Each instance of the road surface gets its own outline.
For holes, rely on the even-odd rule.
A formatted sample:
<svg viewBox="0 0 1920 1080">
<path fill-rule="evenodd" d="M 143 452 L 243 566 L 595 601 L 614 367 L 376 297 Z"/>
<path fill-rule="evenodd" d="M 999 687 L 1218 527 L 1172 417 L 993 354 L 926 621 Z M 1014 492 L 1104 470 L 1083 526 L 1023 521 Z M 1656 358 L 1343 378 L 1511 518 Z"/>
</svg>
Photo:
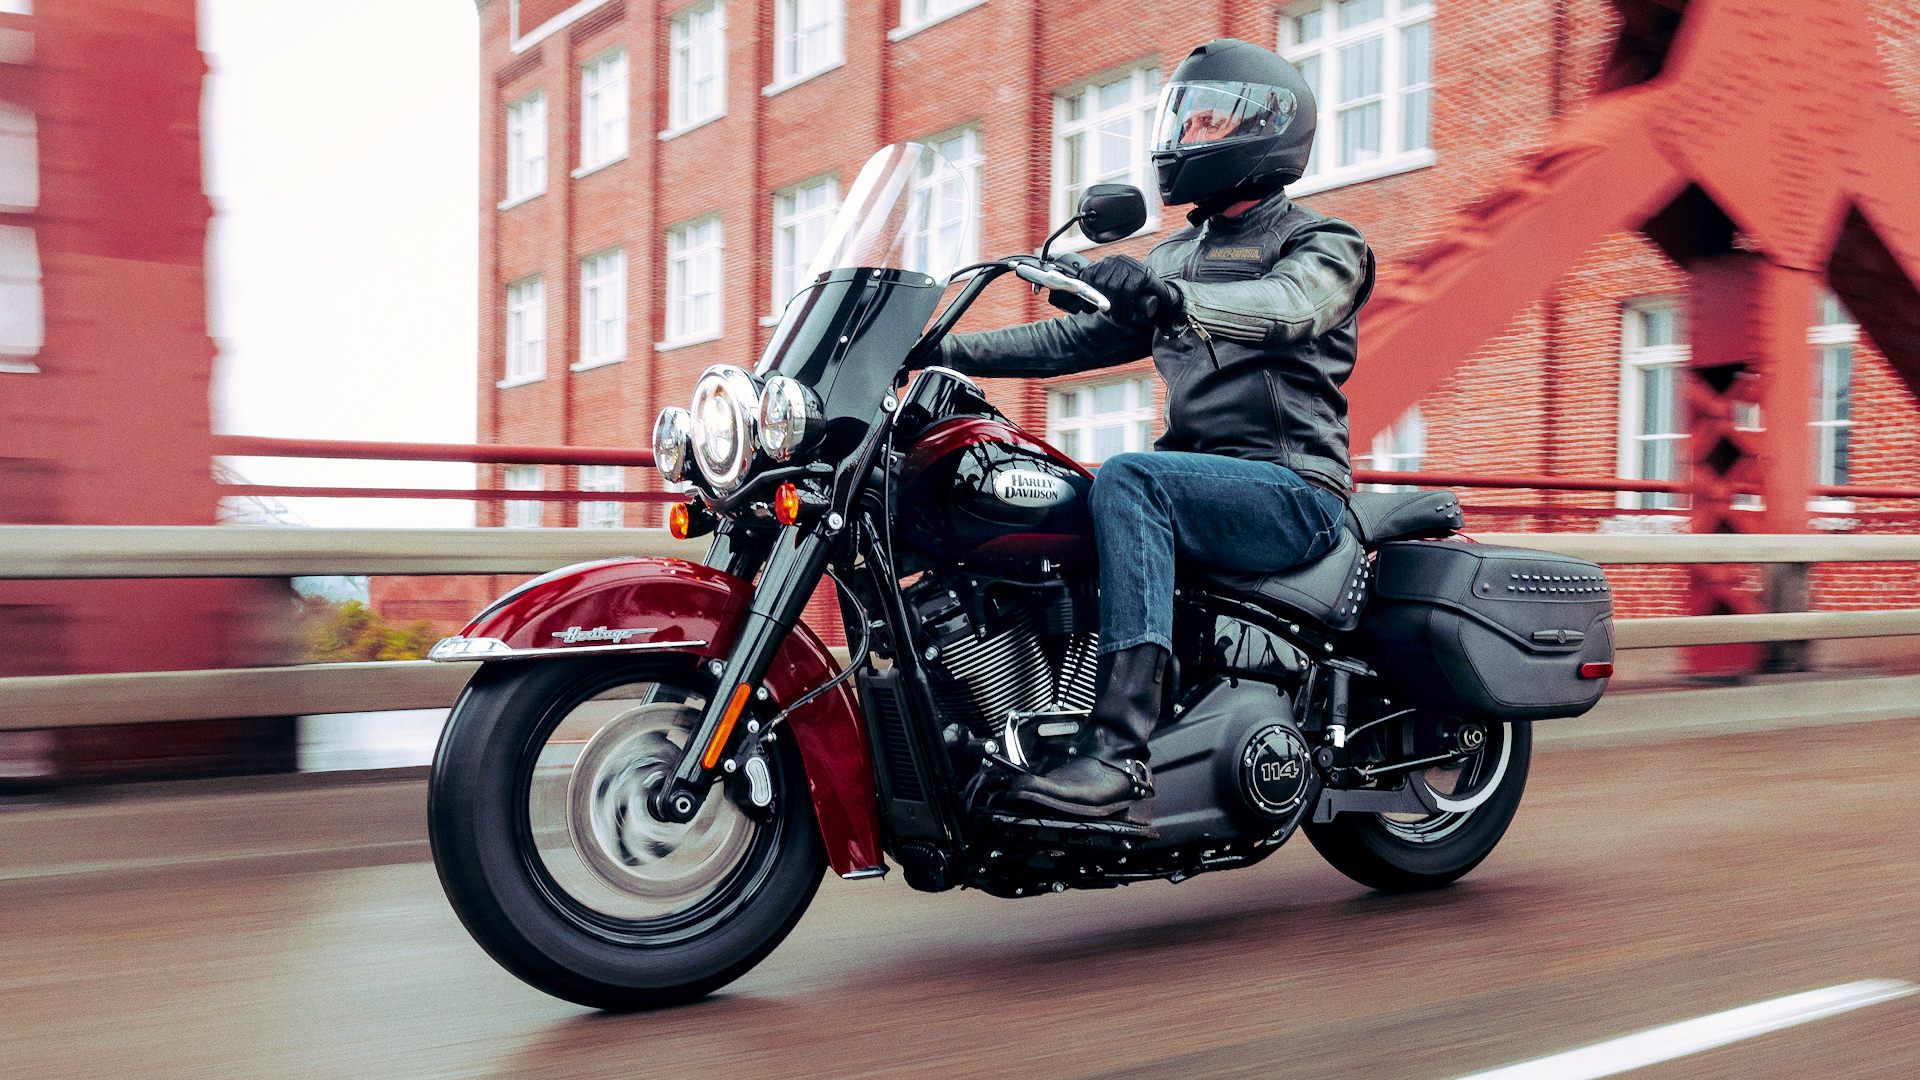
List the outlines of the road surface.
<svg viewBox="0 0 1920 1080">
<path fill-rule="evenodd" d="M 1876 978 L 1920 984 L 1920 727 L 1898 721 L 1670 742 L 1655 748 L 1562 747 L 1538 753 L 1527 799 L 1507 840 L 1473 876 L 1442 892 L 1396 899 L 1368 894 L 1325 867 L 1302 839 L 1257 868 L 1113 891 L 1000 901 L 972 893 L 916 895 L 899 882 L 827 883 L 795 934 L 761 967 L 706 1003 L 648 1015 L 601 1016 L 540 995 L 496 968 L 458 926 L 427 864 L 348 865 L 323 853 L 15 880 L 0 888 L 0 1076 L 198 1077 L 682 1076 L 734 1080 L 760 1076 L 1445 1077 L 1471 1074 L 1802 991 Z M 1920 995 L 1909 995 L 1656 1065 L 1638 1076 L 1920 1077 Z"/>
</svg>

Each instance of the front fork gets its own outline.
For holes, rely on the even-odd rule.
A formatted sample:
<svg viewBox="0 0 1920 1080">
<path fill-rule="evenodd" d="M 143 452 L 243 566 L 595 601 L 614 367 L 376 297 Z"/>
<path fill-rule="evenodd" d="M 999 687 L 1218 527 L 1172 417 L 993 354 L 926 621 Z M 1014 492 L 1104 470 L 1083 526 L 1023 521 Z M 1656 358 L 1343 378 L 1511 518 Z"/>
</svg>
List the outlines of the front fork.
<svg viewBox="0 0 1920 1080">
<path fill-rule="evenodd" d="M 760 718 L 772 696 L 762 682 L 823 574 L 833 540 L 821 519 L 782 528 L 773 544 L 735 644 L 724 661 L 713 661 L 716 690 L 708 702 L 678 767 L 651 797 L 652 811 L 661 820 L 691 822 L 714 784 L 726 778 L 738 755 L 733 749 L 742 733 L 756 745 L 764 735 Z"/>
</svg>

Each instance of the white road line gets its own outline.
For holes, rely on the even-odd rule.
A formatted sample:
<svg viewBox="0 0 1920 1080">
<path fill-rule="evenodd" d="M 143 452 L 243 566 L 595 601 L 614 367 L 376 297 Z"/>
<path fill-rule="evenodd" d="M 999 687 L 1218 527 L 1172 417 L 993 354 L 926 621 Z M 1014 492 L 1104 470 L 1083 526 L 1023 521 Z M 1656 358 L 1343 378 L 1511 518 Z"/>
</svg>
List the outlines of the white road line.
<svg viewBox="0 0 1920 1080">
<path fill-rule="evenodd" d="M 1919 993 L 1920 986 L 1900 980 L 1871 979 L 1800 993 L 1668 1025 L 1466 1077 L 1461 1080 L 1590 1080 L 1656 1064 L 1845 1012 Z"/>
</svg>

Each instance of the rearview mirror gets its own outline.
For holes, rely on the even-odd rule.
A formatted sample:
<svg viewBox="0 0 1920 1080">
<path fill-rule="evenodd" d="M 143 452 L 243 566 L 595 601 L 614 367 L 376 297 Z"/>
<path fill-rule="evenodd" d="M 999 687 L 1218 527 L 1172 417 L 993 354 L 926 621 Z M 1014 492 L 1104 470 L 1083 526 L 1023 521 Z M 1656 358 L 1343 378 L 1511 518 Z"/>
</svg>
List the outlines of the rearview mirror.
<svg viewBox="0 0 1920 1080">
<path fill-rule="evenodd" d="M 1121 184 L 1097 184 L 1088 188 L 1080 203 L 1078 212 L 1080 229 L 1087 238 L 1098 245 L 1130 237 L 1143 227 L 1148 217 L 1144 195 L 1137 187 Z"/>
</svg>

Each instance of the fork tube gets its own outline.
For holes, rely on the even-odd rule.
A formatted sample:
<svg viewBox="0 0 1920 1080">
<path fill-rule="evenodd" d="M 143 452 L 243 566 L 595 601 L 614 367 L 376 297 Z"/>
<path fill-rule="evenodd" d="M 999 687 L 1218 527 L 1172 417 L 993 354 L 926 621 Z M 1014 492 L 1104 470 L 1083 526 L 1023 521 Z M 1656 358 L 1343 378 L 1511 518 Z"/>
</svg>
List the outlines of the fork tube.
<svg viewBox="0 0 1920 1080">
<path fill-rule="evenodd" d="M 691 821 L 708 789 L 723 775 L 724 763 L 731 757 L 723 746 L 716 757 L 708 752 L 715 738 L 731 744 L 738 730 L 757 736 L 760 716 L 769 697 L 761 682 L 822 576 L 831 543 L 816 523 L 786 527 L 776 541 L 734 646 L 716 674 L 716 687 L 674 773 L 653 797 L 654 811 L 665 820 Z M 735 713 L 735 727 L 723 730 L 734 694 L 743 685 L 751 693 L 744 710 Z M 715 768 L 704 766 L 703 759 L 713 759 Z"/>
</svg>

